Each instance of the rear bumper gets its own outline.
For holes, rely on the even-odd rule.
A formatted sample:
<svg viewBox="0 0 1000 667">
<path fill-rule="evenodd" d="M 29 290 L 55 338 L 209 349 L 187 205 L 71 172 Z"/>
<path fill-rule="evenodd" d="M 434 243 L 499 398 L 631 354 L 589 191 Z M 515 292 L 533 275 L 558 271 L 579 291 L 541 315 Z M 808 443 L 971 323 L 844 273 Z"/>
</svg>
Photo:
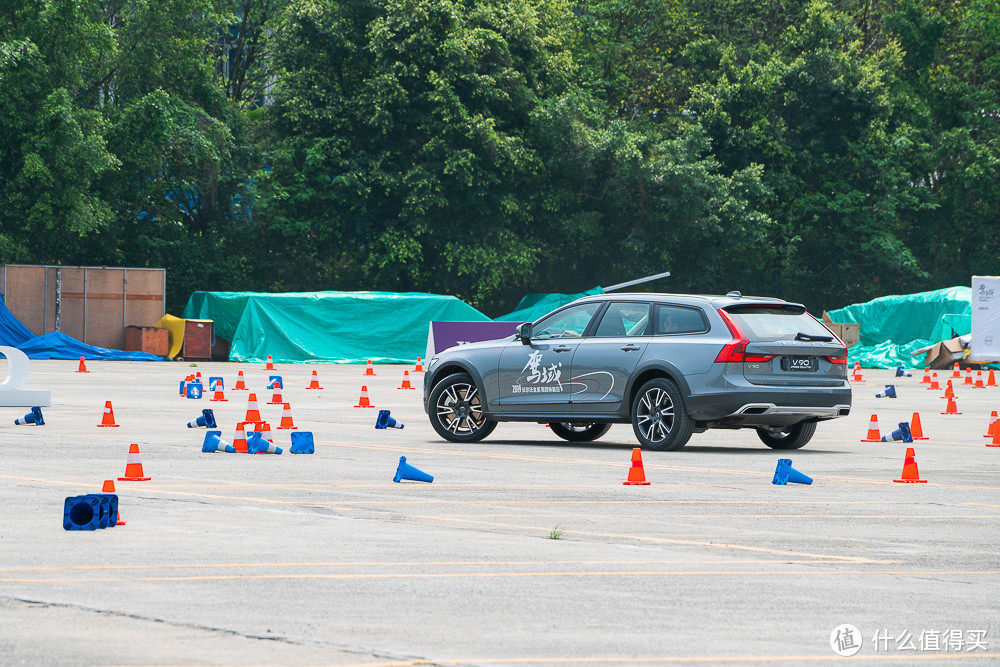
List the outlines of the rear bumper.
<svg viewBox="0 0 1000 667">
<path fill-rule="evenodd" d="M 792 424 L 806 420 L 823 420 L 846 416 L 850 413 L 852 398 L 851 389 L 846 385 L 842 387 L 801 389 L 803 388 L 773 388 L 748 390 L 744 386 L 738 391 L 731 390 L 723 393 L 710 393 L 689 396 L 686 401 L 689 415 L 695 420 L 713 422 L 730 425 L 779 425 Z"/>
</svg>

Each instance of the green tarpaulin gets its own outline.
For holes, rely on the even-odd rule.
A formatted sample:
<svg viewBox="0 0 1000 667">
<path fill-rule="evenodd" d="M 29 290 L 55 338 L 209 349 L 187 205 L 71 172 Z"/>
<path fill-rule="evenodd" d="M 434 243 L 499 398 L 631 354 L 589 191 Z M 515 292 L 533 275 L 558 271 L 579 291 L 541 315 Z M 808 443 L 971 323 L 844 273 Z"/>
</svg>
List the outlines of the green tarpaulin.
<svg viewBox="0 0 1000 667">
<path fill-rule="evenodd" d="M 603 294 L 604 290 L 600 287 L 596 287 L 587 291 L 575 294 L 547 293 L 525 295 L 519 303 L 514 311 L 494 319 L 498 321 L 517 321 L 532 322 L 551 311 L 582 297 L 597 294 Z"/>
<path fill-rule="evenodd" d="M 960 286 L 913 294 L 881 297 L 865 303 L 853 305 L 826 313 L 833 322 L 852 322 L 860 324 L 860 342 L 849 349 L 849 363 L 859 362 L 863 368 L 895 368 L 901 365 L 908 368 L 923 368 L 925 355 L 910 356 L 915 350 L 971 332 L 971 288 Z"/>
<path fill-rule="evenodd" d="M 323 291 L 319 292 L 271 294 L 244 292 L 194 292 L 185 308 L 183 317 L 215 320 L 215 335 L 231 341 L 230 360 L 240 362 L 260 362 L 270 354 L 275 362 L 363 363 L 370 358 L 375 363 L 412 363 L 425 353 L 430 321 L 485 321 L 489 319 L 473 307 L 452 296 L 418 293 L 351 292 Z"/>
</svg>

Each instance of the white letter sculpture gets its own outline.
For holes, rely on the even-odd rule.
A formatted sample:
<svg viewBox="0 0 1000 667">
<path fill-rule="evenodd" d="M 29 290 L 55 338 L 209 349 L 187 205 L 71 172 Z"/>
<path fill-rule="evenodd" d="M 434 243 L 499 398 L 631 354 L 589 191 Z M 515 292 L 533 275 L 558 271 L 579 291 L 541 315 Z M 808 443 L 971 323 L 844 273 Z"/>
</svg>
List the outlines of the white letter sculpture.
<svg viewBox="0 0 1000 667">
<path fill-rule="evenodd" d="M 29 407 L 36 406 L 43 407 L 51 405 L 51 392 L 47 390 L 37 390 L 19 389 L 22 385 L 26 383 L 30 376 L 30 362 L 26 354 L 16 348 L 5 346 L 0 346 L 0 355 L 7 358 L 7 377 L 0 385 L 0 406 L 7 407 Z"/>
</svg>

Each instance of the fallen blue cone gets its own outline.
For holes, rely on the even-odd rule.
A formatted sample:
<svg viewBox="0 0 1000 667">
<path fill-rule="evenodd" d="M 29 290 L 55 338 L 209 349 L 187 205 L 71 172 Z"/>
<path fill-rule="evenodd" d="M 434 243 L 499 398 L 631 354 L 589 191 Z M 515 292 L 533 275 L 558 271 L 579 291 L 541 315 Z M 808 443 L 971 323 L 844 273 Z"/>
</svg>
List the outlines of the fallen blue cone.
<svg viewBox="0 0 1000 667">
<path fill-rule="evenodd" d="M 906 370 L 901 366 L 897 366 L 895 377 L 912 377 L 912 373 Z"/>
<path fill-rule="evenodd" d="M 298 431 L 291 433 L 291 442 L 290 453 L 295 454 L 313 454 L 315 450 L 314 445 L 313 433 L 305 431 Z"/>
<path fill-rule="evenodd" d="M 390 410 L 380 410 L 375 425 L 376 429 L 396 428 L 400 429 L 404 429 L 404 424 L 398 421 L 390 416 Z"/>
<path fill-rule="evenodd" d="M 433 483 L 433 476 L 429 475 L 418 469 L 406 463 L 406 457 L 401 455 L 393 482 L 398 483 L 402 480 L 406 480 Z"/>
<path fill-rule="evenodd" d="M 808 485 L 812 484 L 812 478 L 797 471 L 791 465 L 791 459 L 779 459 L 772 482 L 775 485 L 786 485 L 789 483 L 795 483 Z"/>
<path fill-rule="evenodd" d="M 262 432 L 253 432 L 248 438 L 247 442 L 249 454 L 283 454 L 283 449 L 276 446 L 264 437 Z"/>
<path fill-rule="evenodd" d="M 877 398 L 885 397 L 892 398 L 897 398 L 896 393 L 894 385 L 885 385 L 885 389 L 879 392 L 874 396 Z"/>
<path fill-rule="evenodd" d="M 888 435 L 882 437 L 882 442 L 901 441 L 905 443 L 912 443 L 913 440 L 909 425 L 909 422 L 903 422 L 898 424 L 899 428 Z"/>
<path fill-rule="evenodd" d="M 188 428 L 204 427 L 211 428 L 216 428 L 217 424 L 212 409 L 202 409 L 202 416 L 187 424 Z"/>
<path fill-rule="evenodd" d="M 20 425 L 33 424 L 39 426 L 44 425 L 44 420 L 40 406 L 35 406 L 31 408 L 31 412 L 27 414 L 22 418 L 15 419 L 15 425 Z"/>
<path fill-rule="evenodd" d="M 221 438 L 221 431 L 207 431 L 205 437 L 202 448 L 202 452 L 209 453 L 219 452 L 234 453 L 236 452 L 235 448 L 230 444 Z"/>
</svg>

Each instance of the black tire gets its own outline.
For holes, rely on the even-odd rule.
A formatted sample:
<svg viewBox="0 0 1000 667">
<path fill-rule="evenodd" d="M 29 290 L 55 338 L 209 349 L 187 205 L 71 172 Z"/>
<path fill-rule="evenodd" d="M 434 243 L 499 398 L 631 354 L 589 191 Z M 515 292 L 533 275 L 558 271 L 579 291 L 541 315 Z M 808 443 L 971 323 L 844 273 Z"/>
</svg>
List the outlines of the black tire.
<svg viewBox="0 0 1000 667">
<path fill-rule="evenodd" d="M 596 440 L 608 432 L 612 424 L 601 423 L 557 422 L 548 424 L 554 434 L 568 441 L 577 442 L 583 442 Z"/>
<path fill-rule="evenodd" d="M 435 385 L 429 396 L 429 416 L 433 428 L 443 438 L 452 442 L 466 443 L 479 441 L 487 436 L 495 429 L 498 422 L 486 419 L 483 415 L 481 393 L 470 375 L 463 373 L 457 373 L 444 378 Z"/>
<path fill-rule="evenodd" d="M 783 450 L 799 449 L 810 441 L 816 430 L 816 422 L 800 422 L 780 431 L 775 431 L 764 428 L 757 428 L 758 436 L 763 443 L 772 449 Z"/>
<path fill-rule="evenodd" d="M 634 432 L 642 447 L 651 450 L 676 450 L 682 448 L 689 440 L 693 431 L 694 423 L 687 413 L 681 393 L 675 383 L 665 378 L 654 378 L 644 384 L 636 394 L 631 406 L 631 420 Z"/>
</svg>

